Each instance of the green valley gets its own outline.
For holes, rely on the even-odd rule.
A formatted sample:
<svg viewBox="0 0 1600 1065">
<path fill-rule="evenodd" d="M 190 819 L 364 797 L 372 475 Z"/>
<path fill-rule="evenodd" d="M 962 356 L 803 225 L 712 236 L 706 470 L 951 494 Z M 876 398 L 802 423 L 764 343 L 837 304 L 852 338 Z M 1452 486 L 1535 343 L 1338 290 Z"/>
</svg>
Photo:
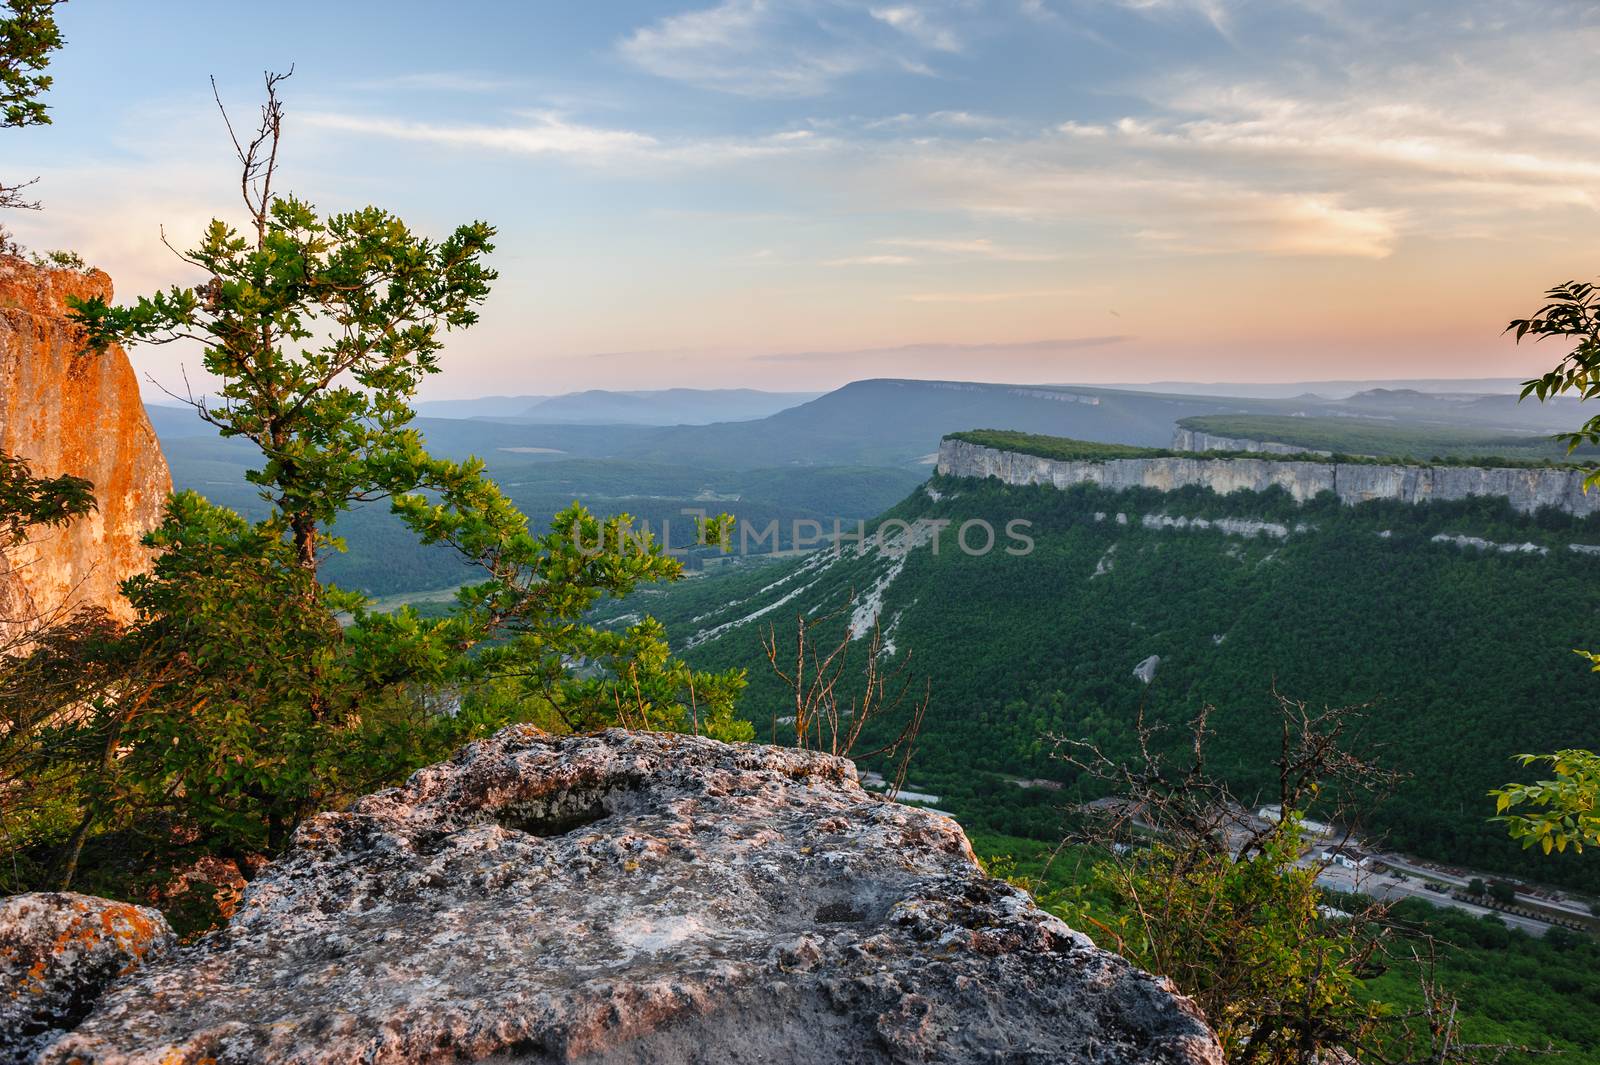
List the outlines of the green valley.
<svg viewBox="0 0 1600 1065">
<path fill-rule="evenodd" d="M 1495 824 L 1486 791 L 1515 775 L 1513 753 L 1600 743 L 1599 687 L 1573 649 L 1590 644 L 1600 603 L 1600 521 L 1546 512 L 1526 517 L 1489 498 L 1414 506 L 1380 501 L 1349 508 L 1327 498 L 1298 506 L 1283 493 L 1025 488 L 935 476 L 884 516 L 930 529 L 945 522 L 937 547 L 929 534 L 903 555 L 869 542 L 759 565 L 650 594 L 629 608 L 654 613 L 698 667 L 749 667 L 748 708 L 770 708 L 784 701 L 759 647 L 768 626 L 792 630 L 797 615 L 821 616 L 853 606 L 858 633 L 875 611 L 891 644 L 932 684 L 934 699 L 912 774 L 916 784 L 973 827 L 1051 838 L 1063 803 L 1092 795 L 1052 754 L 1053 735 L 1093 740 L 1109 752 L 1126 752 L 1137 713 L 1177 726 L 1211 703 L 1221 772 L 1247 799 L 1267 783 L 1275 738 L 1266 709 L 1273 689 L 1320 705 L 1370 704 L 1363 741 L 1408 778 L 1371 819 L 1392 847 L 1443 860 L 1531 875 L 1526 858 Z M 1572 884 L 1593 883 L 1599 864 L 1586 854 L 1541 865 L 1533 874 Z M 969 555 L 955 539 L 968 522 L 985 522 L 998 533 L 993 551 Z M 1007 524 L 1020 521 L 1035 545 L 1029 553 L 1008 553 Z M 759 735 L 780 734 L 764 711 L 753 712 Z M 1156 655 L 1148 685 L 1133 673 Z M 1020 786 L 1016 781 L 1052 781 L 1063 789 Z M 986 536 L 974 524 L 968 546 L 981 546 Z"/>
</svg>

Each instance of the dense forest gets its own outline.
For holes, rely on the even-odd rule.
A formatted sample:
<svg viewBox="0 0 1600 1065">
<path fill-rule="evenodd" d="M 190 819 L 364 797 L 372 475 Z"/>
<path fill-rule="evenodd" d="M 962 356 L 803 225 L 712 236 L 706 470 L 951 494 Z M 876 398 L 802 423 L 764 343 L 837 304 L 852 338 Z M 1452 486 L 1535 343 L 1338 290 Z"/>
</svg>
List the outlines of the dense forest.
<svg viewBox="0 0 1600 1065">
<path fill-rule="evenodd" d="M 775 520 L 787 545 L 796 520 L 814 520 L 831 528 L 834 519 L 867 519 L 894 504 L 923 479 L 923 472 L 886 467 L 808 466 L 733 470 L 651 462 L 536 454 L 498 456 L 488 466 L 500 489 L 540 528 L 576 499 L 600 514 L 628 513 L 660 539 L 665 528 L 673 550 L 688 548 L 695 539 L 692 511 L 714 514 L 731 508 L 760 528 Z M 472 570 L 451 547 L 419 543 L 382 501 L 358 504 L 338 518 L 334 528 L 346 549 L 328 556 L 328 577 L 342 587 L 378 597 L 450 588 L 472 578 Z M 220 440 L 209 436 L 170 436 L 164 443 L 176 487 L 193 489 L 254 519 L 269 509 L 245 474 L 253 460 L 250 448 L 234 440 Z M 697 552 L 684 556 L 687 568 L 698 569 Z"/>
<path fill-rule="evenodd" d="M 793 630 L 796 615 L 824 616 L 850 600 L 881 599 L 884 633 L 935 693 L 911 779 L 972 827 L 1049 839 L 1059 830 L 1061 806 L 1090 792 L 1053 754 L 1053 735 L 1092 740 L 1113 754 L 1126 750 L 1137 713 L 1177 726 L 1213 703 L 1216 769 L 1246 798 L 1268 785 L 1276 739 L 1268 711 L 1271 690 L 1324 705 L 1369 704 L 1362 744 L 1408 777 L 1368 824 L 1397 850 L 1530 878 L 1593 885 L 1600 866 L 1593 854 L 1535 861 L 1504 836 L 1486 792 L 1518 774 L 1512 754 L 1600 743 L 1600 684 L 1572 649 L 1593 645 L 1600 600 L 1600 558 L 1568 547 L 1600 544 L 1600 521 L 1547 512 L 1523 517 L 1495 498 L 1413 506 L 1383 501 L 1348 508 L 1327 497 L 1301 507 L 1280 491 L 1219 496 L 1207 490 L 1112 492 L 1082 485 L 1067 491 L 936 477 L 885 517 L 949 522 L 937 551 L 929 539 L 901 557 L 874 544 L 739 570 L 655 593 L 628 606 L 658 615 L 696 666 L 750 668 L 744 711 L 765 738 L 784 699 L 759 647 L 768 625 Z M 995 550 L 970 555 L 954 543 L 961 523 L 982 518 L 1000 533 Z M 1031 553 L 1008 554 L 1005 524 L 1030 521 Z M 1179 518 L 1241 519 L 1232 530 L 1173 525 Z M 1161 658 L 1148 685 L 1133 670 L 1152 654 Z M 1434 541 L 1436 536 L 1482 538 L 1488 548 Z M 1015 783 L 1037 779 L 1061 783 L 1063 790 Z"/>
</svg>

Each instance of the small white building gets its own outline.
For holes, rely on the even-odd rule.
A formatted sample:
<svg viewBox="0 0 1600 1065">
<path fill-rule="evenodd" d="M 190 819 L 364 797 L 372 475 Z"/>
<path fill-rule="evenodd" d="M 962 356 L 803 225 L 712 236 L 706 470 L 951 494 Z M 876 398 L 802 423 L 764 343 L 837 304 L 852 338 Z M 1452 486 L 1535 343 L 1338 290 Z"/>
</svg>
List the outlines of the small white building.
<svg viewBox="0 0 1600 1065">
<path fill-rule="evenodd" d="M 1374 862 L 1373 857 L 1341 849 L 1325 849 L 1320 852 L 1320 860 L 1354 871 L 1363 871 L 1373 869 Z"/>
</svg>

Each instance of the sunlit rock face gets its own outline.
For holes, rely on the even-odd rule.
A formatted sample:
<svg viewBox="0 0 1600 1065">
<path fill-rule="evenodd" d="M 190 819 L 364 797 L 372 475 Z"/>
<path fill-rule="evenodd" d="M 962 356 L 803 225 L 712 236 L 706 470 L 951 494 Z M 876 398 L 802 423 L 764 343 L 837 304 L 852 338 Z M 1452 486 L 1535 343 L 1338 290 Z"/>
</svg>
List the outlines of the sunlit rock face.
<svg viewBox="0 0 1600 1065">
<path fill-rule="evenodd" d="M 38 1050 L 80 1021 L 106 986 L 169 952 L 176 941 L 163 915 L 149 908 L 66 892 L 19 894 L 0 901 L 0 1065 L 19 1065 L 33 1060 Z"/>
<path fill-rule="evenodd" d="M 85 1022 L 42 1055 L 46 1064 L 419 1062 L 778 1063 L 1000 1062 L 1221 1064 L 1216 1039 L 1188 1000 L 1040 910 L 1026 893 L 984 875 L 953 820 L 863 791 L 851 762 L 796 750 L 622 730 L 560 739 L 515 726 L 341 812 L 321 814 L 300 828 L 287 855 L 256 879 L 227 927 L 109 992 Z"/>
<path fill-rule="evenodd" d="M 1048 484 L 1060 488 L 1087 483 L 1115 490 L 1144 487 L 1167 491 L 1188 486 L 1207 487 L 1222 495 L 1241 490 L 1263 491 L 1278 486 L 1302 503 L 1328 491 L 1349 505 L 1380 498 L 1416 503 L 1432 500 L 1458 500 L 1476 496 L 1503 496 L 1517 511 L 1532 512 L 1546 506 L 1581 516 L 1600 510 L 1600 492 L 1583 492 L 1584 472 L 1575 469 L 1397 465 L 1241 458 L 1169 457 L 1112 459 L 1092 461 L 1050 459 L 948 439 L 941 442 L 937 472 L 956 477 L 995 478 L 1012 485 Z"/>
<path fill-rule="evenodd" d="M 132 610 L 117 590 L 122 580 L 149 567 L 149 556 L 139 539 L 157 524 L 171 485 L 170 474 L 141 401 L 134 373 L 122 349 L 114 346 L 102 354 L 83 353 L 81 330 L 67 319 L 67 298 L 111 297 L 112 285 L 106 273 L 36 267 L 16 257 L 0 257 L 0 451 L 27 459 L 36 477 L 76 475 L 94 483 L 98 510 L 60 530 L 34 530 L 27 543 L 0 557 L 0 640 L 26 617 L 100 605 L 118 620 L 127 620 Z"/>
</svg>

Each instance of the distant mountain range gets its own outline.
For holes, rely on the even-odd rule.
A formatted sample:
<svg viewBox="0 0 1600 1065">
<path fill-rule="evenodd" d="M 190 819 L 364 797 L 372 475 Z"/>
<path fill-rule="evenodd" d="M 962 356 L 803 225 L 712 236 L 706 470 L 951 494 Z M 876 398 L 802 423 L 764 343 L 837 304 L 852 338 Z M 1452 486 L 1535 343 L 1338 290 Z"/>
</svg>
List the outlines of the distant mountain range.
<svg viewBox="0 0 1600 1065">
<path fill-rule="evenodd" d="M 1348 450 L 1382 452 L 1366 443 L 1379 436 L 1427 443 L 1406 453 L 1492 454 L 1514 433 L 1546 433 L 1578 425 L 1577 404 L 1517 404 L 1513 395 L 1479 395 L 1394 389 L 1372 390 L 1340 400 L 1200 396 L 1110 389 L 882 379 L 861 381 L 758 418 L 734 421 L 733 416 L 797 397 L 735 390 L 669 390 L 658 393 L 582 393 L 533 404 L 574 418 L 587 409 L 597 422 L 422 416 L 414 422 L 434 452 L 452 458 L 479 457 L 536 524 L 576 497 L 602 512 L 626 511 L 657 521 L 709 503 L 747 517 L 865 518 L 883 510 L 929 473 L 942 436 L 962 430 L 997 428 L 1112 443 L 1168 447 L 1179 421 L 1200 417 L 1256 425 L 1351 437 L 1361 444 Z M 261 459 L 248 441 L 219 439 L 214 428 L 185 408 L 151 405 L 148 409 L 177 484 L 249 513 L 260 507 L 256 490 L 244 477 Z M 459 568 L 445 552 L 419 552 L 379 506 L 340 523 L 351 549 L 331 568 L 338 580 L 382 595 L 451 584 L 461 579 Z M 611 421 L 622 409 L 652 404 L 678 414 L 723 412 L 729 419 L 707 424 L 654 425 Z M 501 397 L 482 401 L 492 408 L 530 397 Z M 1447 429 L 1451 448 L 1436 446 Z"/>
<path fill-rule="evenodd" d="M 472 399 L 419 402 L 416 406 L 419 416 L 434 418 L 474 418 L 548 424 L 700 425 L 715 422 L 759 419 L 819 397 L 819 392 L 773 392 L 749 389 L 713 389 L 673 388 L 637 391 L 589 390 L 552 396 L 492 396 Z"/>
<path fill-rule="evenodd" d="M 1290 398 L 1310 395 L 1325 399 L 1342 399 L 1373 389 L 1455 393 L 1512 394 L 1519 392 L 1523 382 L 1522 377 L 1500 378 L 1442 379 L 1346 380 L 1307 381 L 1283 383 L 1165 381 L 1140 384 L 1112 384 L 1099 387 L 1146 391 L 1172 392 L 1195 395 L 1261 398 Z"/>
<path fill-rule="evenodd" d="M 876 379 L 859 381 L 806 401 L 805 394 L 683 389 L 646 393 L 594 392 L 555 397 L 530 405 L 518 417 L 439 416 L 425 403 L 416 424 L 436 451 L 456 458 L 475 453 L 493 465 L 565 458 L 603 458 L 714 469 L 855 465 L 915 468 L 928 465 L 946 433 L 979 428 L 1005 429 L 1113 443 L 1168 447 L 1179 420 L 1205 415 L 1357 419 L 1403 425 L 1446 427 L 1490 440 L 1517 433 L 1548 434 L 1581 423 L 1576 400 L 1518 403 L 1516 395 L 1392 388 L 1371 389 L 1334 401 L 1310 394 L 1286 398 L 1192 395 L 1095 387 L 1033 386 L 968 382 Z M 163 442 L 211 435 L 211 430 L 185 409 L 151 406 L 150 413 Z M 652 416 L 673 418 L 672 424 L 653 424 L 640 420 Z M 484 404 L 508 404 L 508 397 L 490 397 Z M 780 408 L 756 417 L 762 406 Z M 720 419 L 699 424 L 692 417 Z"/>
</svg>

